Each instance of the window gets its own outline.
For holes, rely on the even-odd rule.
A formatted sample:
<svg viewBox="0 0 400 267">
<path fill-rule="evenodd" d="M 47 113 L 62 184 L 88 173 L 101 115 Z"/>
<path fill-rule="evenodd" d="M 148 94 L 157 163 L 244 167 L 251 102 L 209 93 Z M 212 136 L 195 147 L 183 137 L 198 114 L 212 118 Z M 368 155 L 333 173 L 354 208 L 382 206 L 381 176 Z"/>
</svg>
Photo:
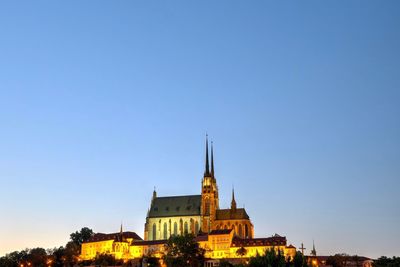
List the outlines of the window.
<svg viewBox="0 0 400 267">
<path fill-rule="evenodd" d="M 188 234 L 188 224 L 186 221 L 184 224 L 184 233 L 187 234 Z"/>
<path fill-rule="evenodd" d="M 210 201 L 211 200 L 207 199 L 205 201 L 205 212 L 204 210 L 205 214 L 205 215 L 209 215 L 210 213 Z"/>
<path fill-rule="evenodd" d="M 248 226 L 246 223 L 245 228 L 245 238 L 249 238 Z"/>
<path fill-rule="evenodd" d="M 174 222 L 174 227 L 173 234 L 176 235 L 178 234 L 178 227 L 177 222 Z"/>
<path fill-rule="evenodd" d="M 165 241 L 167 238 L 167 230 L 168 232 L 167 228 L 167 224 L 165 221 L 163 228 L 163 237 Z"/>
<path fill-rule="evenodd" d="M 197 235 L 199 231 L 199 224 L 197 220 L 195 223 L 195 234 Z"/>
<path fill-rule="evenodd" d="M 154 222 L 152 229 L 152 240 L 156 240 L 156 225 Z"/>
<path fill-rule="evenodd" d="M 239 224 L 238 231 L 239 233 L 237 234 L 241 237 L 243 237 L 243 231 L 242 226 L 243 225 Z"/>
</svg>

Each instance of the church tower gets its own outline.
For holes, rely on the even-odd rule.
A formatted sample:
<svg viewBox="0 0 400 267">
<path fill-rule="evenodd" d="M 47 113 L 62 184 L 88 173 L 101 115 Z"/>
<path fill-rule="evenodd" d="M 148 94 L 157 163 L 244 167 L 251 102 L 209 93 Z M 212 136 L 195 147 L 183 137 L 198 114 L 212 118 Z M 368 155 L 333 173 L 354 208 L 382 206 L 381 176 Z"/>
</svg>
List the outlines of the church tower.
<svg viewBox="0 0 400 267">
<path fill-rule="evenodd" d="M 219 209 L 219 204 L 218 189 L 215 176 L 214 175 L 214 167 L 213 148 L 213 144 L 211 141 L 211 172 L 209 167 L 208 146 L 208 136 L 206 136 L 206 150 L 205 169 L 203 178 L 202 182 L 201 197 L 201 228 L 203 232 L 209 232 L 212 230 L 212 226 L 216 218 L 216 210 Z"/>
</svg>

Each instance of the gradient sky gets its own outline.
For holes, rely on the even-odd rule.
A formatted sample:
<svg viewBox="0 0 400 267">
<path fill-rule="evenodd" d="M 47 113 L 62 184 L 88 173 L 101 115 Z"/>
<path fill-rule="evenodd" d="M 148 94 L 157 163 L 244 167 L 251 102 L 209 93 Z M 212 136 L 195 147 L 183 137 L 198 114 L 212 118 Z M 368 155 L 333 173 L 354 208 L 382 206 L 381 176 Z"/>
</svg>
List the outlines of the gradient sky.
<svg viewBox="0 0 400 267">
<path fill-rule="evenodd" d="M 254 223 L 256 236 L 263 237 L 277 233 L 287 236 L 289 242 L 298 247 L 302 241 L 310 249 L 314 238 L 318 254 L 323 255 L 343 252 L 373 257 L 400 254 L 400 1 L 99 1 L 9 1 L 0 3 L 0 253 L 38 246 L 49 248 L 66 244 L 71 232 L 87 226 L 98 232 L 118 232 L 122 220 L 125 230 L 135 231 L 141 236 L 154 185 L 160 196 L 191 194 L 199 194 L 204 162 L 204 141 L 206 131 L 214 142 L 216 173 L 222 207 L 229 207 L 231 189 L 234 184 L 238 206 L 245 206 Z"/>
</svg>

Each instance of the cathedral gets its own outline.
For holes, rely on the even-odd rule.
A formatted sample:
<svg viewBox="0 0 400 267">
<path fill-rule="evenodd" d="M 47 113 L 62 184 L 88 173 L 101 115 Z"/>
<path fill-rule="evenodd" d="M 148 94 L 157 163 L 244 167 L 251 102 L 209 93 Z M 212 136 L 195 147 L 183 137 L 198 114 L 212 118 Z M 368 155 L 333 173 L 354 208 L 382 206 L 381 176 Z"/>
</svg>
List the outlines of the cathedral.
<svg viewBox="0 0 400 267">
<path fill-rule="evenodd" d="M 244 208 L 237 208 L 234 191 L 232 190 L 231 208 L 221 209 L 219 205 L 219 196 L 217 182 L 214 171 L 214 159 L 213 146 L 211 142 L 210 161 L 208 138 L 206 137 L 205 169 L 201 184 L 201 193 L 197 195 L 169 196 L 159 197 L 154 189 L 149 209 L 147 213 L 144 229 L 144 240 L 134 232 L 123 232 L 122 225 L 119 232 L 109 234 L 97 233 L 82 244 L 79 260 L 94 260 L 99 255 L 106 254 L 127 262 L 137 263 L 137 266 L 143 266 L 143 259 L 150 257 L 158 258 L 164 267 L 163 258 L 165 251 L 165 246 L 170 236 L 177 235 L 193 234 L 200 247 L 205 250 L 205 266 L 218 266 L 222 259 L 232 262 L 240 263 L 251 257 L 262 254 L 271 249 L 282 252 L 284 256 L 293 258 L 296 253 L 296 247 L 287 244 L 286 237 L 276 234 L 270 237 L 254 238 L 254 228 L 249 216 Z"/>
<path fill-rule="evenodd" d="M 208 233 L 213 230 L 228 229 L 232 229 L 235 236 L 245 239 L 252 239 L 254 234 L 253 225 L 245 209 L 237 207 L 233 189 L 232 193 L 231 207 L 226 209 L 220 209 L 219 204 L 219 198 L 217 182 L 214 171 L 213 145 L 211 141 L 211 165 L 210 167 L 209 155 L 208 138 L 206 137 L 205 169 L 201 184 L 201 194 L 197 195 L 172 196 L 158 197 L 155 189 L 146 218 L 144 237 L 145 240 L 166 240 L 172 235 L 182 235 L 186 233 L 191 233 L 196 235 L 200 232 Z"/>
</svg>

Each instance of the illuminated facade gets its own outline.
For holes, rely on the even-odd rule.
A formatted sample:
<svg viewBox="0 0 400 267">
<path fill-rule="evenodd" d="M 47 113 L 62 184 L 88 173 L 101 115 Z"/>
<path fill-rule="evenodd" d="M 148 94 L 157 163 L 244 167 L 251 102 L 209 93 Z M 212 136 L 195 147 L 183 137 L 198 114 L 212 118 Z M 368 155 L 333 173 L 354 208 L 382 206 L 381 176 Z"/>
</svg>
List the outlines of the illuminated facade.
<svg viewBox="0 0 400 267">
<path fill-rule="evenodd" d="M 217 182 L 214 173 L 214 164 L 213 147 L 211 143 L 211 169 L 209 162 L 209 157 L 208 140 L 206 140 L 206 149 L 205 170 L 201 185 L 201 194 L 197 195 L 162 197 L 157 197 L 156 191 L 154 190 L 149 210 L 147 214 L 144 233 L 144 240 L 163 240 L 167 239 L 172 235 L 180 235 L 187 233 L 198 234 L 199 230 L 203 232 L 208 233 L 213 230 L 228 229 L 233 229 L 235 236 L 243 238 L 253 238 L 254 232 L 253 225 L 245 209 L 243 208 L 237 208 L 234 192 L 232 190 L 232 198 L 231 207 L 227 209 L 219 209 L 219 198 Z"/>
<path fill-rule="evenodd" d="M 156 191 L 154 190 L 149 209 L 147 213 L 144 231 L 144 241 L 135 232 L 122 232 L 122 225 L 120 233 L 110 234 L 95 234 L 89 241 L 82 243 L 81 260 L 93 260 L 98 254 L 109 254 L 114 255 L 116 259 L 131 260 L 140 259 L 147 256 L 157 257 L 161 259 L 164 254 L 165 245 L 169 237 L 173 235 L 182 235 L 186 233 L 194 234 L 200 247 L 205 250 L 205 256 L 208 261 L 208 266 L 212 266 L 213 261 L 217 262 L 221 259 L 234 259 L 241 260 L 257 255 L 261 255 L 268 249 L 280 250 L 287 257 L 294 257 L 297 249 L 291 245 L 287 245 L 286 237 L 276 235 L 266 238 L 254 238 L 254 228 L 249 216 L 244 208 L 237 208 L 234 191 L 232 190 L 231 208 L 219 209 L 219 199 L 217 182 L 214 173 L 214 162 L 213 147 L 211 142 L 211 167 L 209 163 L 208 139 L 206 141 L 206 154 L 204 175 L 201 184 L 201 195 L 193 195 L 158 197 Z M 240 248 L 242 253 L 237 253 Z"/>
<path fill-rule="evenodd" d="M 132 249 L 131 245 L 134 241 L 143 240 L 136 233 L 132 232 L 122 232 L 122 225 L 119 233 L 105 234 L 101 233 L 97 233 L 93 236 L 86 242 L 83 243 L 81 249 L 81 254 L 80 256 L 81 260 L 89 260 L 94 259 L 97 255 L 102 254 L 106 254 L 113 255 L 117 259 L 127 259 L 132 258 L 135 254 L 135 250 Z"/>
</svg>

